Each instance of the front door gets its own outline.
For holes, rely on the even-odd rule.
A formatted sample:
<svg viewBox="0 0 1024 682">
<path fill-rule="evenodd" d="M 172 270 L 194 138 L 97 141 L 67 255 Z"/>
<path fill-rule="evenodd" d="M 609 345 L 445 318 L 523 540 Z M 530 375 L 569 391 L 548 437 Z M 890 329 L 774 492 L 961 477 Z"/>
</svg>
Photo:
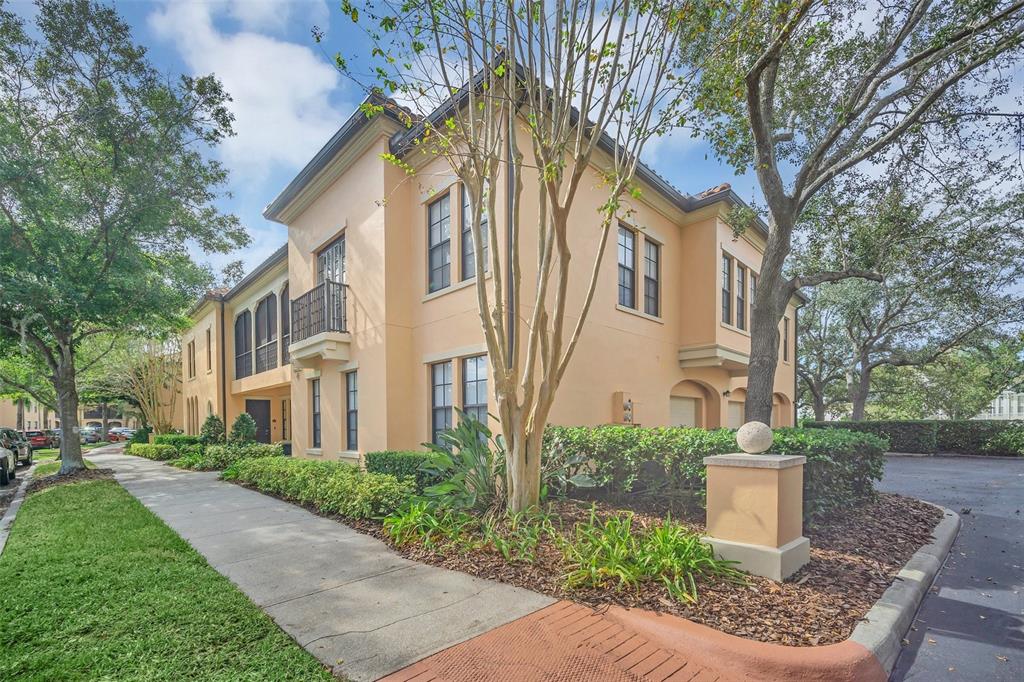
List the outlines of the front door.
<svg viewBox="0 0 1024 682">
<path fill-rule="evenodd" d="M 256 424 L 256 441 L 264 443 L 270 443 L 270 400 L 246 400 L 245 409 L 248 414 L 253 417 Z"/>
</svg>

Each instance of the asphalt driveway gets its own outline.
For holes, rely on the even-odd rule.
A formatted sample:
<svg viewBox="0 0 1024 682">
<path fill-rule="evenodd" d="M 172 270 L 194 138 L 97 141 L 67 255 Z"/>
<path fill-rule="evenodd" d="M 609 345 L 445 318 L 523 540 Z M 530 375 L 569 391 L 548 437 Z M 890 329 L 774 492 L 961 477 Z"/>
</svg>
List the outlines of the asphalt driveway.
<svg viewBox="0 0 1024 682">
<path fill-rule="evenodd" d="M 1024 498 L 1024 459 L 969 458 L 965 457 L 889 457 L 881 489 L 931 501 L 961 514 L 962 529 L 950 555 L 923 604 L 892 675 L 891 680 L 1024 680 Z"/>
</svg>

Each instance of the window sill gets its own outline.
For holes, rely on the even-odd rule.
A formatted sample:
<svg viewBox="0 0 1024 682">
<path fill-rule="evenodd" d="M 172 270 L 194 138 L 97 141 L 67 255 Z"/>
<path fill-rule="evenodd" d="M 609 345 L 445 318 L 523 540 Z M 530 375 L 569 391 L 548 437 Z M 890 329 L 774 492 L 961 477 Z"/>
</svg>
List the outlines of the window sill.
<svg viewBox="0 0 1024 682">
<path fill-rule="evenodd" d="M 305 452 L 306 455 L 318 456 L 322 456 L 323 453 L 321 448 L 307 448 Z"/>
<path fill-rule="evenodd" d="M 720 322 L 720 326 L 731 331 L 750 338 L 751 335 L 749 331 L 744 329 L 741 329 L 731 324 L 723 322 Z"/>
<path fill-rule="evenodd" d="M 421 298 L 421 302 L 426 302 L 443 296 L 447 294 L 462 290 L 474 286 L 477 278 L 473 277 L 466 280 L 451 284 L 447 287 L 426 294 Z M 492 279 L 489 273 L 485 275 L 485 280 Z"/>
<path fill-rule="evenodd" d="M 337 457 L 344 459 L 353 459 L 357 461 L 360 459 L 360 455 L 358 451 L 348 450 L 342 450 L 337 453 Z"/>
<path fill-rule="evenodd" d="M 616 304 L 616 309 L 623 312 L 628 313 L 659 324 L 664 324 L 664 320 L 660 317 L 651 315 L 643 312 L 637 309 L 631 308 L 620 304 Z"/>
</svg>

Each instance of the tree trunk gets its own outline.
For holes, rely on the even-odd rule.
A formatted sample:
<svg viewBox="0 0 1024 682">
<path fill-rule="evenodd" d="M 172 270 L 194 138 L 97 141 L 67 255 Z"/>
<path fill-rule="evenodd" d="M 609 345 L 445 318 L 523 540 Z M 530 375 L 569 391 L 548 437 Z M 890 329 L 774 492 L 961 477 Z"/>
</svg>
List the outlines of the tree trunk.
<svg viewBox="0 0 1024 682">
<path fill-rule="evenodd" d="M 102 437 L 103 441 L 106 441 L 108 436 L 108 423 L 109 419 L 108 414 L 108 404 L 104 402 L 100 404 L 102 428 Z"/>
<path fill-rule="evenodd" d="M 870 370 L 864 370 L 859 373 L 858 380 L 851 386 L 850 397 L 852 408 L 851 420 L 855 421 L 862 421 L 865 419 L 866 405 L 869 393 L 870 385 Z"/>
<path fill-rule="evenodd" d="M 60 474 L 71 473 L 85 468 L 80 441 L 80 429 L 78 417 L 79 400 L 77 390 L 73 350 L 67 345 L 61 344 L 61 354 L 54 376 L 54 381 L 61 421 L 61 442 L 60 449 L 61 463 Z"/>
<path fill-rule="evenodd" d="M 813 409 L 816 421 L 820 422 L 825 420 L 825 405 L 823 397 L 817 394 L 813 394 Z"/>
<path fill-rule="evenodd" d="M 25 401 L 22 397 L 16 400 L 16 430 L 23 431 L 25 428 L 24 420 L 25 416 Z"/>
</svg>

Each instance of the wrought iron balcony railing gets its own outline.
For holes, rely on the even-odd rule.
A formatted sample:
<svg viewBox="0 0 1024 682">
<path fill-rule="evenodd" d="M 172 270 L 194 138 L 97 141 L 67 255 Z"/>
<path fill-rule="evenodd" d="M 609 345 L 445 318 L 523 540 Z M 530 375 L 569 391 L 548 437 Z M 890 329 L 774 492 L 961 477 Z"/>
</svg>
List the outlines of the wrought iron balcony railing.
<svg viewBox="0 0 1024 682">
<path fill-rule="evenodd" d="M 291 343 L 295 343 L 324 332 L 347 332 L 347 286 L 336 282 L 326 281 L 292 301 L 291 332 Z"/>
</svg>

